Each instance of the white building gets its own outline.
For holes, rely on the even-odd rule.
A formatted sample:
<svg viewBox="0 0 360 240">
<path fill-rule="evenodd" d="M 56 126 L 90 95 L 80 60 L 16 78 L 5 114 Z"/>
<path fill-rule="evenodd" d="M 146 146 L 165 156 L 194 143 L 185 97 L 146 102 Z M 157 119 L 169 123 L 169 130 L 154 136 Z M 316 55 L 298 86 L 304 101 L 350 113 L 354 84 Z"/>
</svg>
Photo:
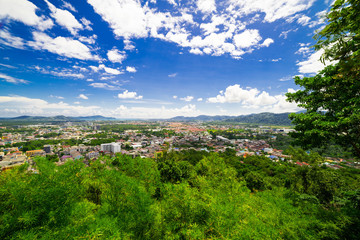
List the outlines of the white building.
<svg viewBox="0 0 360 240">
<path fill-rule="evenodd" d="M 101 144 L 101 151 L 106 152 L 117 153 L 121 151 L 121 145 L 120 143 L 116 143 L 115 142 L 111 143 Z"/>
</svg>

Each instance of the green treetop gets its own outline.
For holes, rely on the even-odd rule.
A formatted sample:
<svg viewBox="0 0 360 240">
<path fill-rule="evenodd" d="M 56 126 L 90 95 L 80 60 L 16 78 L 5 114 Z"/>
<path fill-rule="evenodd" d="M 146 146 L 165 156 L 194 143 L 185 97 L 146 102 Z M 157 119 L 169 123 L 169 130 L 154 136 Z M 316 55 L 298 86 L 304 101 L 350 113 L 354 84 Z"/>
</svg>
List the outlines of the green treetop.
<svg viewBox="0 0 360 240">
<path fill-rule="evenodd" d="M 317 42 L 314 49 L 319 50 L 323 49 L 324 53 L 321 59 L 322 61 L 329 60 L 336 64 L 326 67 L 316 75 L 312 77 L 295 77 L 295 83 L 303 88 L 295 93 L 287 93 L 288 101 L 298 103 L 298 106 L 306 109 L 306 113 L 295 114 L 291 114 L 290 118 L 295 125 L 296 132 L 291 134 L 296 140 L 296 142 L 306 148 L 320 146 L 332 141 L 347 147 L 350 146 L 357 157 L 360 157 L 360 63 L 359 55 L 360 50 L 360 1 L 356 0 L 337 0 L 326 17 L 328 22 L 327 26 L 315 35 Z"/>
</svg>

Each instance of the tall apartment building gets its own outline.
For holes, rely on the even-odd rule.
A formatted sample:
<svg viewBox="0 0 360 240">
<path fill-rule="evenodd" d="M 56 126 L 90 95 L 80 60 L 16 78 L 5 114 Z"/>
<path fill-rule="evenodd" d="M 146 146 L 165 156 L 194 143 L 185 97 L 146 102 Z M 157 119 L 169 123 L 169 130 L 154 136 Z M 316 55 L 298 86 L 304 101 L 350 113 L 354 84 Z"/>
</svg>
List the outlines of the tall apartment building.
<svg viewBox="0 0 360 240">
<path fill-rule="evenodd" d="M 109 143 L 101 144 L 101 151 L 106 152 L 116 153 L 121 151 L 121 145 L 122 144 L 118 143 L 112 142 L 114 143 Z"/>
</svg>

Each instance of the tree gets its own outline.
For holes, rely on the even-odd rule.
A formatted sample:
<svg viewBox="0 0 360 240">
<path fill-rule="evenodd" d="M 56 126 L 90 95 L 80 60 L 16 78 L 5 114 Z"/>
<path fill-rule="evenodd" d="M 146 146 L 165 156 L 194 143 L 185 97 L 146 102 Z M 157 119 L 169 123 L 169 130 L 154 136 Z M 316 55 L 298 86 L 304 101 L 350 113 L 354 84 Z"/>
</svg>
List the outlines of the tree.
<svg viewBox="0 0 360 240">
<path fill-rule="evenodd" d="M 355 156 L 360 157 L 360 57 L 360 1 L 356 0 L 337 0 L 334 4 L 331 10 L 327 15 L 328 25 L 314 36 L 317 41 L 314 49 L 324 51 L 321 61 L 329 60 L 336 64 L 326 67 L 316 75 L 312 77 L 295 77 L 295 83 L 303 88 L 295 93 L 286 93 L 288 101 L 298 103 L 298 106 L 306 109 L 306 113 L 295 114 L 291 114 L 290 118 L 295 126 L 296 131 L 290 135 L 296 139 L 296 143 L 301 145 L 306 148 L 316 147 L 329 143 L 331 140 L 345 147 L 351 146 Z"/>
</svg>

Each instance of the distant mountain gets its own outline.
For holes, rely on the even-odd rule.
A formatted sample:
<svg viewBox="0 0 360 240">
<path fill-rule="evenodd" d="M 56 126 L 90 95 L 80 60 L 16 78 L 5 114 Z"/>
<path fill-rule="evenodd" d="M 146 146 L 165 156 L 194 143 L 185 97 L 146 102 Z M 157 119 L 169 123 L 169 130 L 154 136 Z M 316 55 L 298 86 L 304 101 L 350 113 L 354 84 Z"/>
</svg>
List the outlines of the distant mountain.
<svg viewBox="0 0 360 240">
<path fill-rule="evenodd" d="M 189 117 L 179 116 L 169 119 L 171 121 L 223 121 L 234 117 L 228 116 L 220 116 L 218 115 L 214 116 L 200 115 L 196 117 Z"/>
<path fill-rule="evenodd" d="M 187 121 L 185 122 L 194 121 L 220 121 L 229 122 L 246 123 L 255 124 L 278 125 L 291 125 L 291 121 L 288 117 L 289 113 L 284 113 L 278 114 L 266 112 L 264 113 L 246 115 L 242 115 L 234 117 L 235 116 L 212 116 L 202 115 L 195 117 L 189 117 L 179 116 L 169 119 L 169 121 Z"/>
<path fill-rule="evenodd" d="M 266 112 L 265 113 L 253 114 L 248 115 L 244 115 L 232 118 L 225 120 L 227 122 L 252 123 L 261 124 L 286 125 L 291 125 L 291 121 L 288 117 L 289 113 L 284 113 L 278 114 Z"/>
<path fill-rule="evenodd" d="M 77 117 L 71 117 L 60 115 L 56 116 L 49 117 L 37 116 L 22 116 L 11 118 L 0 118 L 0 120 L 5 121 L 22 121 L 31 122 L 35 121 L 46 122 L 64 122 L 69 121 L 73 122 L 86 121 L 102 121 L 117 120 L 114 118 L 108 117 L 104 117 L 100 115 L 91 116 Z"/>
<path fill-rule="evenodd" d="M 102 120 L 100 121 L 116 120 L 116 118 L 109 117 L 105 117 L 100 115 L 96 115 L 94 116 L 75 117 L 72 117 L 79 120 L 88 121 L 97 121 Z"/>
</svg>

